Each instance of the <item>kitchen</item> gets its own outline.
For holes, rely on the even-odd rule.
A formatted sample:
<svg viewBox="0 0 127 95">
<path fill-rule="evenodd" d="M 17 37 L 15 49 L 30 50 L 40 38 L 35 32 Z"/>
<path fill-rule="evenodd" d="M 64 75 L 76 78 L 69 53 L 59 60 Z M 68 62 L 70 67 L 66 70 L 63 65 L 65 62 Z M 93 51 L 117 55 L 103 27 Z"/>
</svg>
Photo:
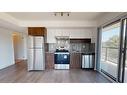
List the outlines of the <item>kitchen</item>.
<svg viewBox="0 0 127 95">
<path fill-rule="evenodd" d="M 58 67 L 58 69 L 71 69 L 73 68 L 78 69 L 85 68 L 82 65 L 83 55 L 93 55 L 91 60 L 89 61 L 93 61 L 91 65 L 93 66 L 90 68 L 94 68 L 95 61 L 94 63 L 95 55 L 95 43 L 91 43 L 91 38 L 89 37 L 92 35 L 84 33 L 84 31 L 88 31 L 91 30 L 91 32 L 92 32 L 91 28 L 89 29 L 90 28 L 80 30 L 82 34 L 78 36 L 79 35 L 75 35 L 78 37 L 73 37 L 73 33 L 74 34 L 79 31 L 79 29 L 75 29 L 73 32 L 71 29 L 58 29 L 55 33 L 53 30 L 55 29 L 52 29 L 52 32 L 57 35 L 52 35 L 51 31 L 51 29 L 49 33 L 46 28 L 38 27 L 29 27 L 28 30 L 28 35 L 31 36 L 35 37 L 39 37 L 43 36 L 45 40 L 44 39 L 44 43 L 47 37 L 48 39 L 49 37 L 47 36 L 52 36 L 52 38 L 50 37 L 52 40 L 49 40 L 50 42 L 44 44 L 45 50 L 45 59 L 46 57 L 44 64 L 45 62 L 45 68 L 48 69 L 57 69 L 57 65 L 55 64 L 59 64 Z M 60 64 L 64 66 L 64 64 L 70 64 L 66 67 L 68 68 L 59 68 L 59 66 Z M 39 33 L 39 29 L 42 30 L 41 33 Z M 64 60 L 64 57 L 67 59 L 67 60 Z M 60 60 L 60 58 L 63 58 L 61 61 Z M 35 34 L 36 32 L 38 34 Z M 88 37 L 83 37 L 86 36 L 87 36 Z M 42 59 L 43 58 L 39 59 L 42 60 Z M 46 33 L 48 32 L 49 34 Z M 65 33 L 64 35 L 62 34 Z M 54 44 L 53 42 L 54 39 Z M 32 34 L 33 32 L 34 34 Z M 62 55 L 63 53 L 63 57 Z M 57 62 L 58 60 L 59 62 Z M 93 37 L 92 38 L 93 40 Z M 29 46 L 29 43 L 28 44 Z M 61 54 L 61 57 L 60 56 Z M 66 58 L 67 57 L 69 58 Z M 61 63 L 62 62 L 64 63 Z"/>
<path fill-rule="evenodd" d="M 105 0 L 86 0 L 12 0 L 1 0 L 0 3 L 0 84 L 1 94 L 7 95 L 11 94 L 16 95 L 37 95 L 35 94 L 42 95 L 42 94 L 49 95 L 56 95 L 60 94 L 65 95 L 71 94 L 72 95 L 82 95 L 86 94 L 95 95 L 102 95 L 100 94 L 109 95 L 119 95 L 127 93 L 126 89 L 127 77 L 127 7 L 126 9 L 127 0 L 121 1 L 123 0 L 109 0 L 111 1 Z"/>
<path fill-rule="evenodd" d="M 62 38 L 65 39 L 65 40 L 62 41 L 68 41 L 67 42 L 67 50 L 69 51 L 70 55 L 70 68 L 76 68 L 81 69 L 81 65 L 82 53 L 88 52 L 92 51 L 91 52 L 95 53 L 95 43 L 91 43 L 91 38 L 93 39 L 95 38 L 91 37 L 92 38 L 89 37 L 93 35 L 91 35 L 83 32 L 86 31 L 90 31 L 95 30 L 90 28 L 86 29 L 71 29 L 67 28 L 69 29 L 63 28 L 65 29 L 58 29 L 57 31 L 53 31 L 56 29 L 51 29 L 50 28 L 49 33 L 51 33 L 51 34 L 47 34 L 50 39 L 53 39 L 48 41 L 50 41 L 50 43 L 48 45 L 48 50 L 46 52 L 46 56 L 47 54 L 46 58 L 47 66 L 50 66 L 46 68 L 53 68 L 53 65 L 55 61 L 54 60 L 54 53 L 56 50 L 56 46 L 59 42 L 60 37 L 62 39 Z M 73 35 L 77 32 L 80 31 L 82 32 L 80 32 L 81 34 L 79 35 L 75 35 L 77 36 Z M 57 35 L 52 35 L 52 32 L 55 34 Z M 53 60 L 47 60 L 51 58 Z M 59 39 L 55 38 L 58 37 L 59 37 Z M 66 36 L 68 39 L 66 40 Z M 66 45 L 66 44 L 64 45 L 65 47 Z M 60 33 L 61 31 L 61 35 Z M 64 33 L 66 34 L 63 34 Z M 89 48 L 90 47 L 92 48 Z M 90 49 L 92 50 L 89 50 Z"/>
<path fill-rule="evenodd" d="M 91 40 L 96 39 L 92 37 L 94 36 L 92 32 L 95 32 L 96 29 L 94 28 L 74 28 L 76 29 L 70 28 L 52 28 L 48 29 L 45 27 L 28 27 L 28 47 L 31 46 L 31 42 L 34 48 L 35 47 L 36 47 L 36 49 L 32 49 L 28 48 L 28 71 L 31 72 L 35 72 L 40 71 L 44 72 L 49 70 L 49 71 L 53 70 L 52 72 L 58 73 L 61 72 L 65 73 L 66 72 L 70 70 L 75 70 L 75 69 L 79 70 L 83 70 L 85 73 L 85 70 L 89 70 L 86 72 L 92 72 L 94 71 L 95 61 L 95 45 L 94 41 L 91 44 Z M 78 32 L 79 30 L 81 34 L 80 35 L 72 36 Z M 41 50 L 38 52 L 39 51 L 37 48 L 40 45 Z M 66 82 L 66 78 L 65 80 L 62 82 Z M 48 37 L 49 38 L 51 39 L 49 40 Z M 48 41 L 47 41 L 48 38 L 49 41 Z M 85 62 L 86 60 L 86 64 Z M 87 32 L 84 32 L 85 31 Z M 52 35 L 53 34 L 55 35 Z M 40 43 L 39 42 L 40 40 Z M 42 47 L 44 48 L 41 48 Z M 40 68 L 41 67 L 43 68 Z"/>
<path fill-rule="evenodd" d="M 95 63 L 95 45 L 97 34 L 96 29 L 97 28 L 93 26 L 83 27 L 75 26 L 77 27 L 71 26 L 65 26 L 53 27 L 49 26 L 51 27 L 28 27 L 28 36 L 32 36 L 35 37 L 39 36 L 41 37 L 43 36 L 44 41 L 40 43 L 44 43 L 44 49 L 45 54 L 43 56 L 45 55 L 43 63 L 45 63 L 45 69 L 81 69 L 85 68 L 85 63 L 81 61 L 88 61 L 88 63 L 86 66 L 86 68 L 89 68 L 94 69 Z M 54 16 L 63 19 L 71 19 L 70 16 L 74 14 L 73 13 L 65 12 L 56 12 L 55 14 L 54 12 Z M 32 58 L 36 57 L 37 58 L 33 52 L 34 57 Z M 31 61 L 29 62 L 29 57 L 28 59 L 28 63 L 30 63 Z M 35 64 L 37 62 L 35 62 L 31 64 Z M 31 62 L 35 61 L 34 59 L 30 59 L 34 61 Z M 40 60 L 42 60 L 41 57 Z M 30 56 L 29 54 L 28 57 Z M 86 54 L 86 58 L 85 56 Z M 29 39 L 28 40 L 29 42 Z M 29 47 L 29 44 L 28 45 Z M 30 53 L 31 55 L 31 52 Z M 89 62 L 90 61 L 92 62 Z"/>
<path fill-rule="evenodd" d="M 101 40 L 98 40 L 98 23 L 101 24 L 107 21 L 107 18 L 112 19 L 112 17 L 117 16 L 123 13 L 110 13 L 90 12 L 92 13 L 86 12 L 51 12 L 45 12 L 39 13 L 39 12 L 35 14 L 34 12 L 28 13 L 13 12 L 9 13 L 0 14 L 2 14 L 5 18 L 5 15 L 8 15 L 11 19 L 14 23 L 18 22 L 19 26 L 17 28 L 16 26 L 12 24 L 8 24 L 7 28 L 11 26 L 11 30 L 22 31 L 20 32 L 22 41 L 25 45 L 22 47 L 25 49 L 17 49 L 17 51 L 15 52 L 20 52 L 24 53 L 18 58 L 22 61 L 17 64 L 13 64 L 15 63 L 13 56 L 17 53 L 10 53 L 11 54 L 10 61 L 2 59 L 4 63 L 9 63 L 5 66 L 1 68 L 0 74 L 7 72 L 10 72 L 9 74 L 0 78 L 0 82 L 55 82 L 63 82 L 72 83 L 74 82 L 79 83 L 83 82 L 87 83 L 102 82 L 100 83 L 106 82 L 107 83 L 113 82 L 109 78 L 98 71 L 98 49 L 98 42 Z M 6 36 L 4 39 L 4 36 L 1 40 L 6 41 Z M 10 47 L 9 51 L 13 50 L 13 46 Z M 8 69 L 12 66 L 12 72 Z M 13 39 L 9 38 L 11 34 L 9 34 L 8 41 L 9 39 Z M 11 78 L 10 77 L 11 75 L 15 76 Z M 21 47 L 21 43 L 19 47 L 17 48 Z M 12 45 L 12 41 L 10 44 Z M 5 35 L 7 34 L 2 33 Z"/>
</svg>

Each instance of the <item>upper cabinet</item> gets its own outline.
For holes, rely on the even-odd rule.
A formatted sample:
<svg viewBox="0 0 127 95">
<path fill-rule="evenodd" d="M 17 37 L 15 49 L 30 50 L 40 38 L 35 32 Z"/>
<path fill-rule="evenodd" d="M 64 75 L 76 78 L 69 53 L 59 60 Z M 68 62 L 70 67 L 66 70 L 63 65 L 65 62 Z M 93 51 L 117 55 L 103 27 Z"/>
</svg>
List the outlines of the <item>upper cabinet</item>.
<svg viewBox="0 0 127 95">
<path fill-rule="evenodd" d="M 80 39 L 90 38 L 92 43 L 95 43 L 96 41 L 96 34 L 97 36 L 96 32 L 97 34 L 96 28 L 48 28 L 47 31 L 47 43 L 56 43 L 56 38 L 54 37 L 59 36 L 69 36 L 71 40 L 72 39 L 77 39 L 75 38 Z"/>
<path fill-rule="evenodd" d="M 46 36 L 47 33 L 47 29 L 44 27 L 28 27 L 28 35 L 37 36 Z"/>
<path fill-rule="evenodd" d="M 70 32 L 62 29 L 56 28 L 57 29 L 52 28 L 54 29 L 47 29 L 47 43 L 56 43 L 56 36 L 70 36 Z"/>
<path fill-rule="evenodd" d="M 70 38 L 91 38 L 93 30 L 92 32 L 91 29 L 76 29 L 71 32 L 70 33 Z"/>
</svg>

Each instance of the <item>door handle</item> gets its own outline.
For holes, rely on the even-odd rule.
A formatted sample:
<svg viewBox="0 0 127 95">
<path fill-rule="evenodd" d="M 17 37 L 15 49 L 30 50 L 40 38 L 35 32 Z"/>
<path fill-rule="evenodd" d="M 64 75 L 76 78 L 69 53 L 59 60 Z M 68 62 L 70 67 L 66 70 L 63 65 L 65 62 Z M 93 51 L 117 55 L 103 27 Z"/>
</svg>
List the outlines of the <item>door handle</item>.
<svg viewBox="0 0 127 95">
<path fill-rule="evenodd" d="M 121 50 L 123 54 L 125 51 L 125 49 L 123 48 Z"/>
</svg>

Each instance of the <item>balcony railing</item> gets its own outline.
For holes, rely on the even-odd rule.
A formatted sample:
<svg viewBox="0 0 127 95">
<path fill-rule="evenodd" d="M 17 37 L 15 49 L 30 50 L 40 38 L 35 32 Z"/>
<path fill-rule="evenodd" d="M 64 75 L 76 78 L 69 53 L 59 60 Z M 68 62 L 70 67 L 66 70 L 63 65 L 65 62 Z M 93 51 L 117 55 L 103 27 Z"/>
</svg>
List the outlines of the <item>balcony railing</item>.
<svg viewBox="0 0 127 95">
<path fill-rule="evenodd" d="M 102 47 L 101 50 L 101 59 L 105 61 L 108 61 L 113 63 L 118 64 L 119 52 L 119 48 L 113 47 Z M 127 65 L 127 54 L 126 56 L 126 67 Z M 127 50 L 127 49 L 126 48 L 126 50 Z"/>
</svg>

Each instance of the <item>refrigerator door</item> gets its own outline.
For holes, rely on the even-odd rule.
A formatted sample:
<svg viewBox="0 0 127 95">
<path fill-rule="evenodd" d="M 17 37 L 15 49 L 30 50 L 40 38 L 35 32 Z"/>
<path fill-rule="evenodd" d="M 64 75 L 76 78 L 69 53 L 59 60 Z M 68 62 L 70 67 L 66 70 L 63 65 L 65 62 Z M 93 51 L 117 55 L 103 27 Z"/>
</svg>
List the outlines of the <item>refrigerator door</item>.
<svg viewBox="0 0 127 95">
<path fill-rule="evenodd" d="M 30 49 L 34 48 L 34 37 L 32 36 L 28 36 L 28 49 Z"/>
<path fill-rule="evenodd" d="M 34 37 L 36 36 L 32 37 L 34 36 L 29 36 L 28 39 L 28 71 L 33 70 L 44 70 L 45 68 L 45 63 L 44 48 L 44 41 L 43 37 L 36 37 L 38 36 Z"/>
<path fill-rule="evenodd" d="M 43 37 L 35 36 L 29 36 L 28 39 L 28 48 L 32 48 L 36 49 L 37 48 L 43 48 L 44 46 L 44 38 Z"/>
<path fill-rule="evenodd" d="M 34 68 L 34 49 L 28 49 L 28 71 L 35 69 Z"/>
<path fill-rule="evenodd" d="M 34 37 L 34 47 L 38 49 L 39 48 L 43 48 L 44 44 L 44 38 L 42 37 L 36 36 L 38 37 Z"/>
<path fill-rule="evenodd" d="M 35 62 L 34 66 L 34 70 L 44 70 L 45 69 L 45 65 L 44 61 L 45 63 L 44 53 L 43 49 L 35 49 L 35 57 L 34 58 Z"/>
</svg>

